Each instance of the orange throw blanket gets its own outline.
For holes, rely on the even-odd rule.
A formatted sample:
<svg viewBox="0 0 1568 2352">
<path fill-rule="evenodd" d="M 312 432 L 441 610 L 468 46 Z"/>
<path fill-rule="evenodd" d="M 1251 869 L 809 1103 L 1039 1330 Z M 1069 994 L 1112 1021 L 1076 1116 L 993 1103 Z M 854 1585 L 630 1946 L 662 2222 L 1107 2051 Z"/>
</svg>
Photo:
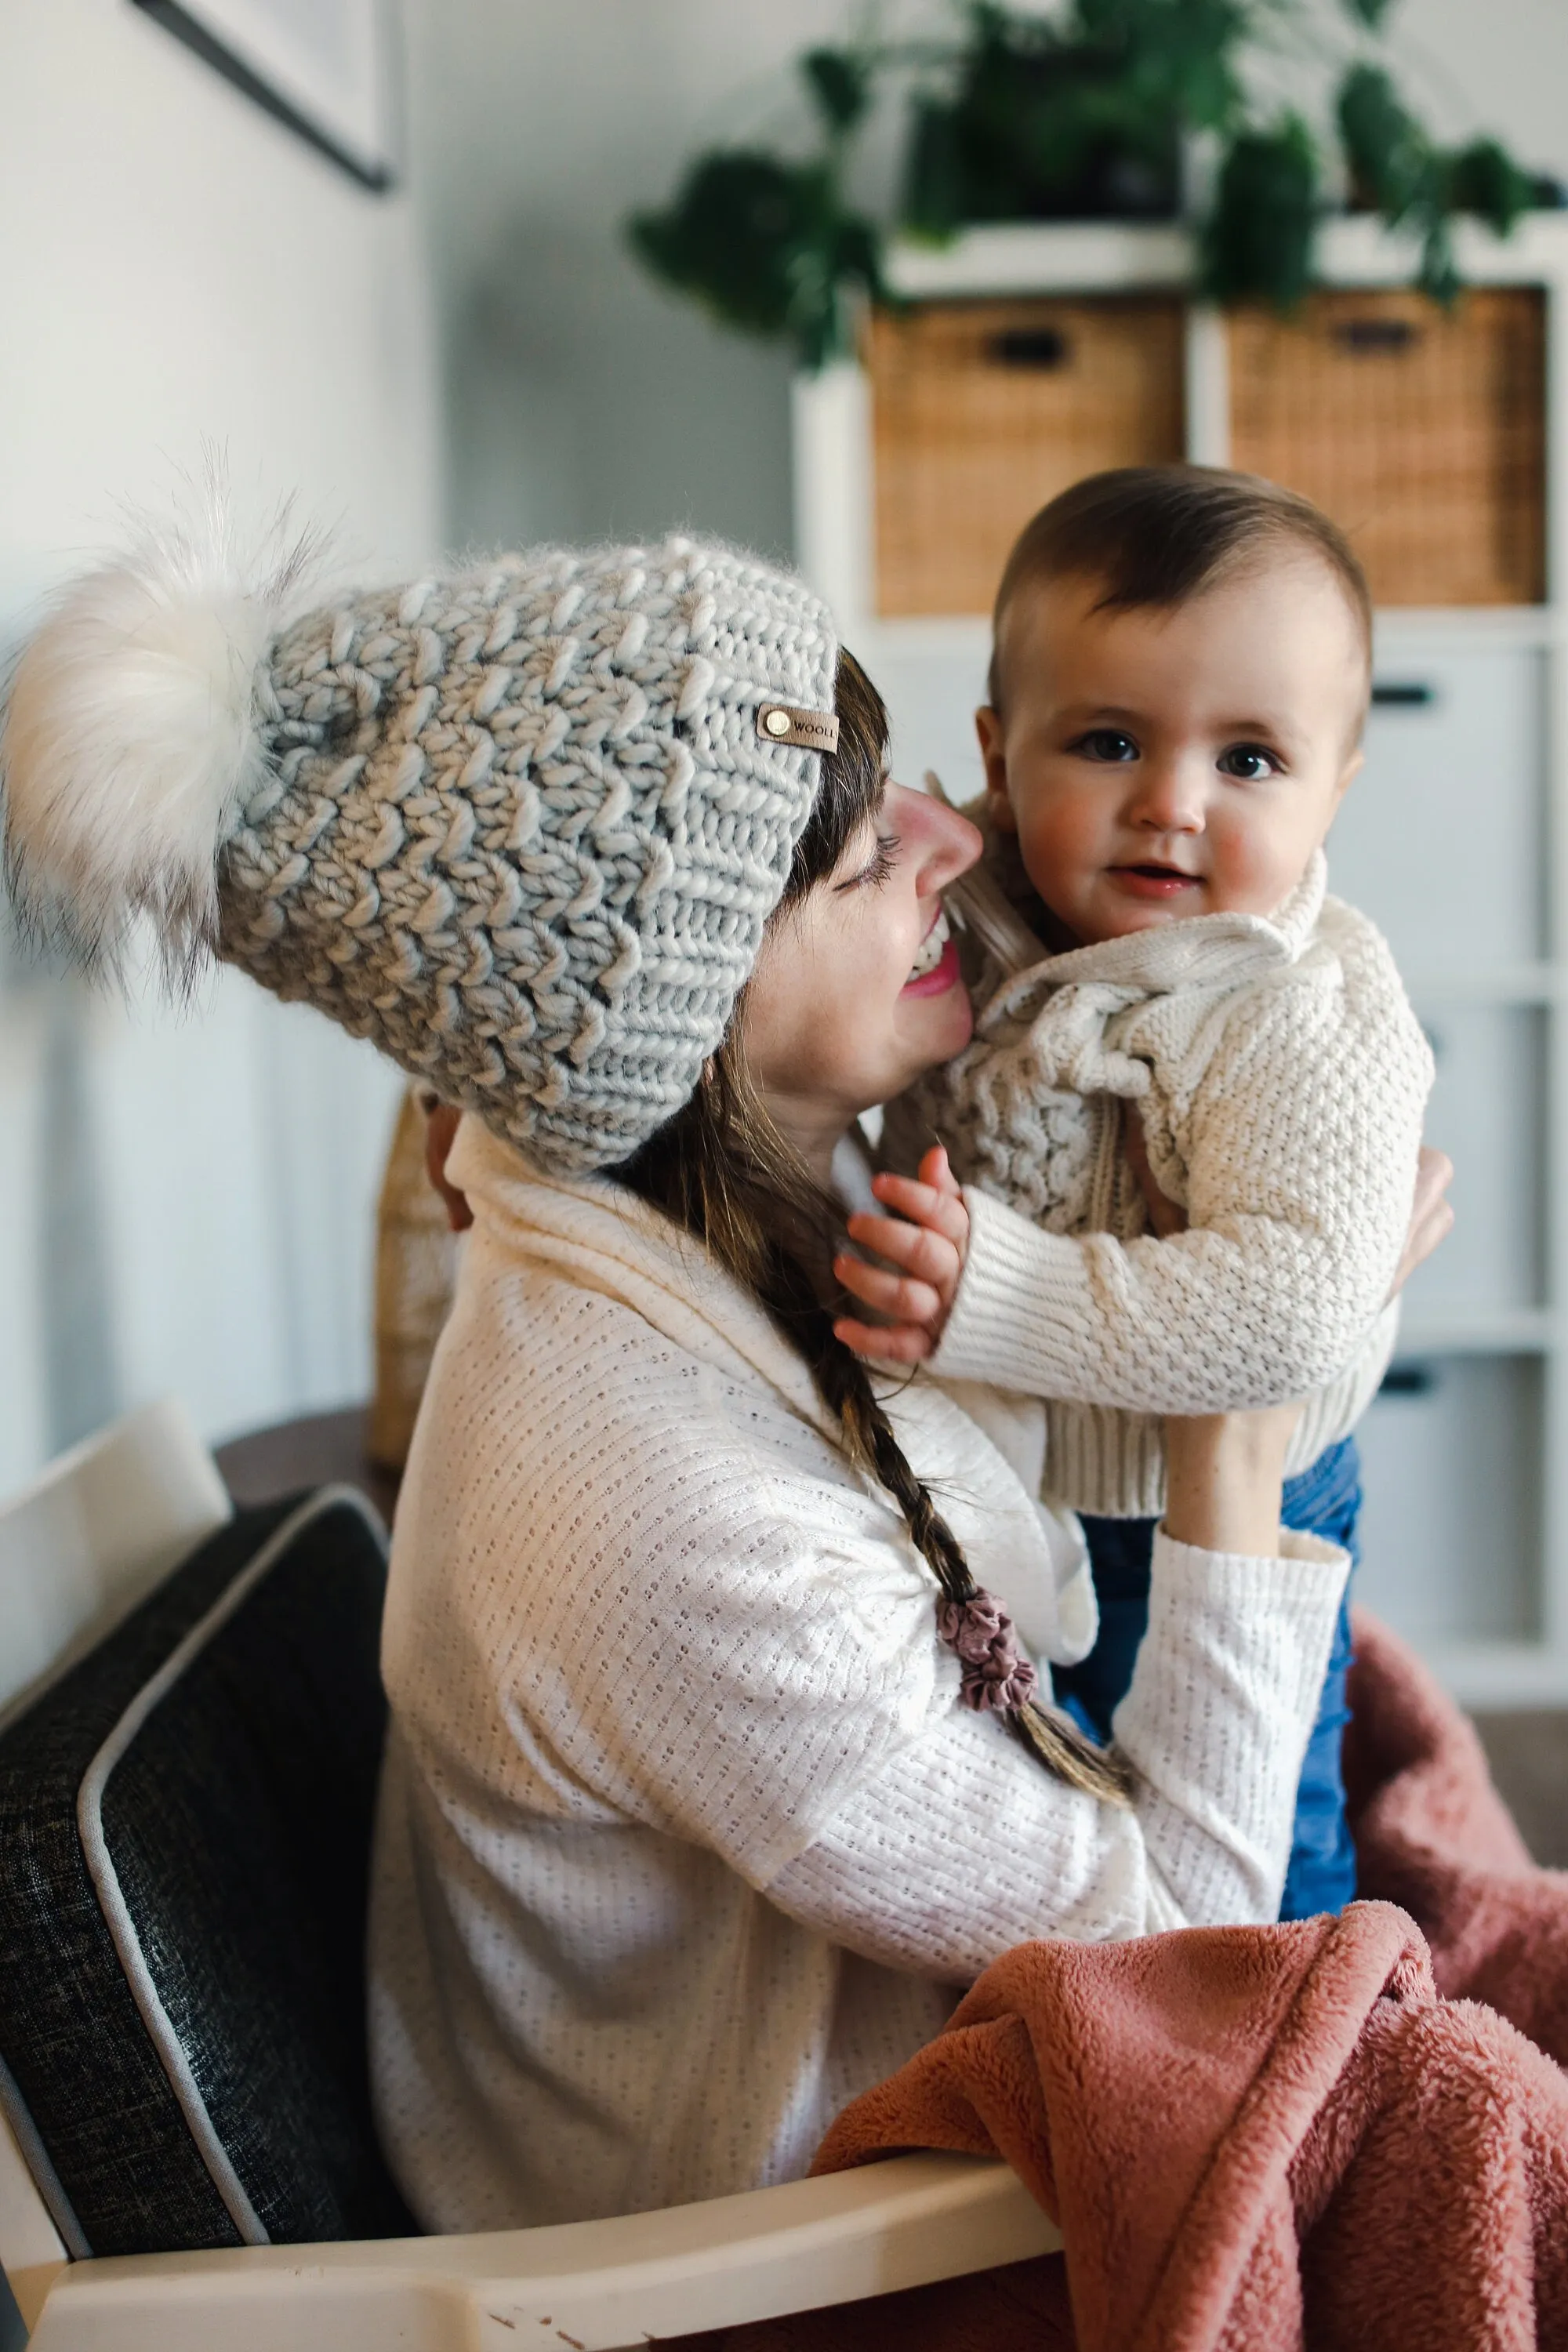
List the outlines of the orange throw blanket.
<svg viewBox="0 0 1568 2352">
<path fill-rule="evenodd" d="M 984 1973 L 937 2040 L 838 2117 L 815 2167 L 831 2170 L 915 2147 L 1003 2155 L 1063 2229 L 1067 2254 L 904 2295 L 700 2339 L 744 2352 L 1506 2352 L 1568 2344 L 1568 1875 L 1536 1868 L 1494 1790 L 1474 1731 L 1394 1635 L 1361 1615 L 1345 1766 L 1363 1895 L 1344 1916 L 1274 1927 L 1188 1930 L 1105 1948 L 1045 1941 L 1016 1948 Z"/>
</svg>

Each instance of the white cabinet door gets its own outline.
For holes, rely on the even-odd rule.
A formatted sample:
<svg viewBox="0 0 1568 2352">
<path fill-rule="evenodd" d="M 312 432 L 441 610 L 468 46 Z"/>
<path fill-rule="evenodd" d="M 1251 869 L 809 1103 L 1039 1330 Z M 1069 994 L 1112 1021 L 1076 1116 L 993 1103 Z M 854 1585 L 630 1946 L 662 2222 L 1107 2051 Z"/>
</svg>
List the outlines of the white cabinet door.
<svg viewBox="0 0 1568 2352">
<path fill-rule="evenodd" d="M 1371 916 L 1384 931 L 1410 983 L 1534 962 L 1546 954 L 1544 656 L 1536 648 L 1509 646 L 1451 648 L 1395 639 L 1378 655 L 1377 677 L 1381 696 L 1368 718 L 1365 767 L 1350 787 L 1329 841 L 1331 888 Z"/>
<path fill-rule="evenodd" d="M 1547 1016 L 1541 1008 L 1438 1003 L 1417 1006 L 1434 1048 L 1437 1071 L 1426 1124 L 1426 1140 L 1449 1154 L 1455 1169 L 1451 1195 L 1457 1223 L 1444 1244 L 1410 1281 L 1405 1297 L 1407 1322 L 1414 1328 L 1426 1314 L 1503 1312 L 1544 1306 L 1543 1193 Z"/>
<path fill-rule="evenodd" d="M 1416 1643 L 1447 1644 L 1467 1640 L 1529 1639 L 1540 1635 L 1540 1451 L 1542 1441 L 1542 1368 L 1538 1360 L 1516 1357 L 1454 1357 L 1402 1362 L 1357 1431 L 1363 1462 L 1363 1566 L 1355 1590 L 1363 1602 Z"/>
</svg>

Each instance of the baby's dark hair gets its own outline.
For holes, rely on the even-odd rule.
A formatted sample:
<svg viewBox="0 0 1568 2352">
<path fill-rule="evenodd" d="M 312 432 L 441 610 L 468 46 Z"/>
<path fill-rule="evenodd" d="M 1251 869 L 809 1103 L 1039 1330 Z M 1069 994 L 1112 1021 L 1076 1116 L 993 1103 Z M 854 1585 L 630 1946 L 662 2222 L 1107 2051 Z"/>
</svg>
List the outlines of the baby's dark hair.
<svg viewBox="0 0 1568 2352">
<path fill-rule="evenodd" d="M 692 1098 L 617 1171 L 624 1182 L 702 1242 L 711 1256 L 752 1292 L 808 1367 L 815 1387 L 840 1429 L 847 1455 L 889 1492 L 946 1601 L 962 1604 L 977 1591 L 963 1549 L 902 1451 L 864 1363 L 836 1336 L 833 1311 L 821 1301 L 843 1215 L 770 1118 L 746 1067 L 742 1038 L 743 992 L 725 1038 Z M 810 819 L 796 848 L 778 919 L 831 872 L 882 797 L 889 730 L 883 700 L 851 655 L 840 652 L 835 696 L 841 730 L 837 753 L 826 758 Z M 1058 1777 L 1110 1802 L 1125 1802 L 1128 1778 L 1120 1761 L 1094 1748 L 1066 1720 L 1028 1701 L 1006 1717 L 1024 1745 Z"/>
<path fill-rule="evenodd" d="M 992 707 L 1001 709 L 1003 624 L 1021 592 L 1068 577 L 1101 585 L 1095 610 L 1169 609 L 1187 603 L 1269 546 L 1295 545 L 1320 557 L 1337 579 L 1357 624 L 1370 671 L 1373 605 L 1365 573 L 1345 533 L 1311 501 L 1263 478 L 1221 468 L 1175 464 L 1112 469 L 1082 479 L 1040 509 L 1024 528 L 1007 558 L 994 606 L 988 693 Z"/>
</svg>

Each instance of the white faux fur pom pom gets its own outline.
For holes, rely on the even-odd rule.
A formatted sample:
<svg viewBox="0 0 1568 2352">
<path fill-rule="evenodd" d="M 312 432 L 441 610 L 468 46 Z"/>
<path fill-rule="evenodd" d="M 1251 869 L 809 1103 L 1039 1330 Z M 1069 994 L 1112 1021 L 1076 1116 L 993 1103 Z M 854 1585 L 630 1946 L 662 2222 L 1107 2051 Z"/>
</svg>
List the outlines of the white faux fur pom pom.
<svg viewBox="0 0 1568 2352">
<path fill-rule="evenodd" d="M 7 876 L 20 911 L 90 960 L 114 957 L 132 917 L 151 917 L 172 970 L 213 944 L 217 855 L 266 770 L 257 708 L 260 667 L 313 552 L 310 541 L 247 562 L 239 554 L 225 499 L 213 495 L 201 525 L 146 535 L 127 557 L 78 578 L 24 650 L 10 689 L 1 744 Z"/>
</svg>

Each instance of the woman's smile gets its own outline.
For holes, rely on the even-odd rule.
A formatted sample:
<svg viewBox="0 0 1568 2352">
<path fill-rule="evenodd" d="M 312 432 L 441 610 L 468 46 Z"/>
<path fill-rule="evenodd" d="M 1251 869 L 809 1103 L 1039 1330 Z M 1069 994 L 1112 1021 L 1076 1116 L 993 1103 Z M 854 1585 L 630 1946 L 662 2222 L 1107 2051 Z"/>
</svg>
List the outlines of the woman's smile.
<svg viewBox="0 0 1568 2352">
<path fill-rule="evenodd" d="M 940 905 L 901 992 L 902 996 L 934 996 L 944 992 L 959 977 L 958 953 L 949 928 L 944 909 Z"/>
<path fill-rule="evenodd" d="M 926 1070 L 957 1054 L 969 1041 L 973 1016 L 941 898 L 948 885 L 975 862 L 983 844 L 970 821 L 928 795 L 888 782 L 875 815 L 853 837 L 830 878 L 770 925 L 745 994 L 744 1031 L 747 1063 L 775 1123 L 826 1184 L 831 1181 L 831 1156 L 851 1120 L 867 1108 L 893 1099 Z"/>
</svg>

